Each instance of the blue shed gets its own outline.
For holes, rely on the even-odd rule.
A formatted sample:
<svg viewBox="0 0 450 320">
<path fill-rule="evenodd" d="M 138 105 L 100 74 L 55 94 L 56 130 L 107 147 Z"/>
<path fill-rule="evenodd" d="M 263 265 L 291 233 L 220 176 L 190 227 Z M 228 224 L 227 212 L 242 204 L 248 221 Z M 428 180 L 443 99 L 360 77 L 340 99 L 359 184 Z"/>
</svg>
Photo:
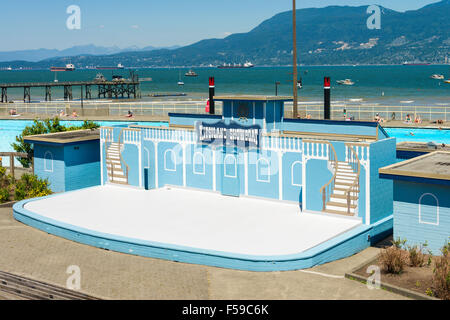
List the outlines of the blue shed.
<svg viewBox="0 0 450 320">
<path fill-rule="evenodd" d="M 100 139 L 99 130 L 80 130 L 74 131 L 41 135 L 29 136 L 25 137 L 23 141 L 34 144 L 34 171 L 37 176 L 42 179 L 47 179 L 50 183 L 50 187 L 53 192 L 65 192 L 93 186 L 100 185 Z"/>
<path fill-rule="evenodd" d="M 408 245 L 420 245 L 426 242 L 434 254 L 439 254 L 441 249 L 450 239 L 450 152 L 438 151 L 379 169 L 380 177 L 394 180 L 394 238 L 406 239 Z"/>
</svg>

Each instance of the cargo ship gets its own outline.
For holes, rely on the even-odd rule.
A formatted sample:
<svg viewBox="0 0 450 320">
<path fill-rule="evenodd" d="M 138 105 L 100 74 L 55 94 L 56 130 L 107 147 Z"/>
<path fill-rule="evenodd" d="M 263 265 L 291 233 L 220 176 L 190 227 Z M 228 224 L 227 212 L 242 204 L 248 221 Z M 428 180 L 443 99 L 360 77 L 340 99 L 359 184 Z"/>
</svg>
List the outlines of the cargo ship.
<svg viewBox="0 0 450 320">
<path fill-rule="evenodd" d="M 234 69 L 251 68 L 255 66 L 250 62 L 247 62 L 243 64 L 228 64 L 224 63 L 223 65 L 219 65 L 218 68 L 221 69 Z"/>
<path fill-rule="evenodd" d="M 117 70 L 124 69 L 124 66 L 120 63 L 116 66 L 97 66 L 96 69 L 99 70 Z"/>
<path fill-rule="evenodd" d="M 404 62 L 403 65 L 406 66 L 426 66 L 430 65 L 430 63 L 418 62 Z"/>
<path fill-rule="evenodd" d="M 75 70 L 75 66 L 72 64 L 66 64 L 66 66 L 64 67 L 51 67 L 50 70 L 55 72 L 58 71 L 73 71 Z"/>
</svg>

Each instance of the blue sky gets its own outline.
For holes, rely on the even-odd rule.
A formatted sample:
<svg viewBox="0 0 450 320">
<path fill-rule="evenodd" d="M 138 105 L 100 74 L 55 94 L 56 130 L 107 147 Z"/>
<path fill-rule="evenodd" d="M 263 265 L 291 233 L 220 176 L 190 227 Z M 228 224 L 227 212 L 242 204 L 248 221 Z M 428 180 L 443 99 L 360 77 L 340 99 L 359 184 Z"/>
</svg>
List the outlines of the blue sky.
<svg viewBox="0 0 450 320">
<path fill-rule="evenodd" d="M 232 33 L 247 32 L 263 21 L 280 12 L 291 10 L 292 0 L 130 0 L 126 1 L 120 0 L 15 0 L 13 1 L 2 1 L 1 9 L 0 30 L 1 36 L 0 51 L 5 51 L 44 48 L 63 49 L 77 45 L 94 44 L 102 46 L 118 46 L 122 48 L 132 46 L 159 46 L 186 45 L 207 38 L 222 38 Z M 376 3 L 398 11 L 413 10 L 439 0 L 343 0 L 339 1 L 327 0 L 297 0 L 297 8 L 320 7 L 331 5 L 347 5 L 356 6 Z M 65 11 L 69 5 L 78 5 L 81 9 L 81 30 L 68 30 L 65 22 L 69 16 Z"/>
</svg>

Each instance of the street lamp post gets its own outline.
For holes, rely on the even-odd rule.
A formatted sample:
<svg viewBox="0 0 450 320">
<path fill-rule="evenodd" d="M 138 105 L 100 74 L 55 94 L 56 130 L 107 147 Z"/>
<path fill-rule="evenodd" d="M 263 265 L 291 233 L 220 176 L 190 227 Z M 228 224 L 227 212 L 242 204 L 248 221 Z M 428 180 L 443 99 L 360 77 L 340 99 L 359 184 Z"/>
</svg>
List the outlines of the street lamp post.
<svg viewBox="0 0 450 320">
<path fill-rule="evenodd" d="M 298 80 L 297 63 L 297 45 L 296 24 L 296 0 L 293 0 L 293 117 L 297 119 L 298 113 L 298 89 L 297 84 Z"/>
<path fill-rule="evenodd" d="M 280 82 L 276 81 L 275 84 L 275 96 L 278 96 L 278 85 L 280 85 Z"/>
</svg>

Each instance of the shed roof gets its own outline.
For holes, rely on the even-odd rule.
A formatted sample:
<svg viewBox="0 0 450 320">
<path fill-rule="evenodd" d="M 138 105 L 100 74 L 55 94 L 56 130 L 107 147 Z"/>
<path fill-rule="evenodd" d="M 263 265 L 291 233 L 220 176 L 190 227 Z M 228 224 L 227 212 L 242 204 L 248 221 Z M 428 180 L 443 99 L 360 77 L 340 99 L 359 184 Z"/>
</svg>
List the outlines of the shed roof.
<svg viewBox="0 0 450 320">
<path fill-rule="evenodd" d="M 32 143 L 41 142 L 48 143 L 63 144 L 67 144 L 77 142 L 87 141 L 94 140 L 100 140 L 100 131 L 97 129 L 89 130 L 79 130 L 63 132 L 54 133 L 38 135 L 28 136 L 24 137 L 25 142 Z"/>
<path fill-rule="evenodd" d="M 428 153 L 424 155 L 385 167 L 379 169 L 379 173 L 386 176 L 389 176 L 395 179 L 395 177 L 408 177 L 429 179 L 450 181 L 450 152 L 440 151 L 435 151 L 437 152 Z"/>
</svg>

